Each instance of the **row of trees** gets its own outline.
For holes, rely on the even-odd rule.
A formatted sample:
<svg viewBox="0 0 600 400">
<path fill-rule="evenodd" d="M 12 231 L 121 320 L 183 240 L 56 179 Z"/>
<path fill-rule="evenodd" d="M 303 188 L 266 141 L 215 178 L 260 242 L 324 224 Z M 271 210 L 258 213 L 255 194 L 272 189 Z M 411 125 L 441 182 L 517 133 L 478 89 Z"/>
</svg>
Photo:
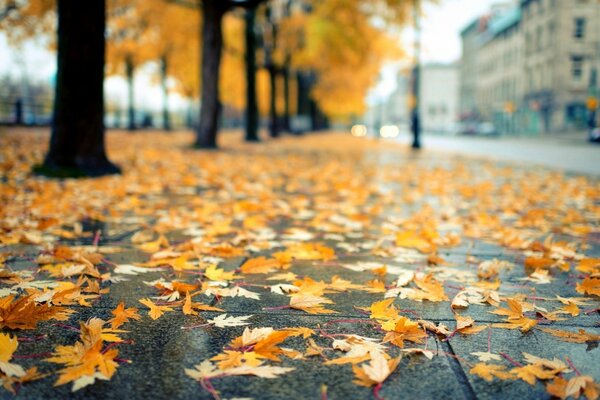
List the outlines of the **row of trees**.
<svg viewBox="0 0 600 400">
<path fill-rule="evenodd" d="M 117 168 L 109 162 L 104 149 L 103 104 L 103 80 L 105 75 L 122 74 L 129 82 L 129 122 L 134 129 L 133 85 L 135 72 L 142 64 L 153 63 L 158 66 L 158 78 L 163 90 L 165 128 L 169 128 L 168 97 L 169 81 L 176 83 L 175 90 L 188 98 L 200 100 L 200 121 L 196 135 L 196 147 L 213 148 L 217 146 L 218 121 L 223 105 L 246 110 L 246 140 L 257 140 L 258 110 L 269 115 L 271 136 L 277 136 L 282 129 L 289 129 L 291 111 L 336 119 L 347 118 L 364 112 L 364 96 L 374 82 L 383 63 L 400 55 L 397 45 L 389 33 L 403 25 L 411 11 L 412 1 L 404 0 L 210 0 L 0 0 L 0 26 L 15 44 L 31 36 L 58 34 L 52 44 L 57 50 L 57 75 L 53 124 L 50 147 L 44 166 L 48 170 L 72 169 L 90 175 L 118 172 Z"/>
</svg>

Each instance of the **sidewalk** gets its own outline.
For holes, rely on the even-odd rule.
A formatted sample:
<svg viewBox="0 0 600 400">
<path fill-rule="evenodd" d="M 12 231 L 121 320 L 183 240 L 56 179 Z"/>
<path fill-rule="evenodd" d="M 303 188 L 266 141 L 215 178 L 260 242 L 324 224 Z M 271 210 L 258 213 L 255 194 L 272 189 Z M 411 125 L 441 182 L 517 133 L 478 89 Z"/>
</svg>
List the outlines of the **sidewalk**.
<svg viewBox="0 0 600 400">
<path fill-rule="evenodd" d="M 199 152 L 188 148 L 192 136 L 182 133 L 108 134 L 108 154 L 125 170 L 124 176 L 60 182 L 30 177 L 27 168 L 43 156 L 45 135 L 21 134 L 0 136 L 1 159 L 0 212 L 0 363 L 1 399 L 23 398 L 254 399 L 543 398 L 569 394 L 597 398 L 599 377 L 600 189 L 597 179 L 443 154 L 415 154 L 394 143 L 372 141 L 335 133 L 283 138 L 259 144 L 240 144 L 237 134 L 226 135 L 220 152 Z"/>
</svg>

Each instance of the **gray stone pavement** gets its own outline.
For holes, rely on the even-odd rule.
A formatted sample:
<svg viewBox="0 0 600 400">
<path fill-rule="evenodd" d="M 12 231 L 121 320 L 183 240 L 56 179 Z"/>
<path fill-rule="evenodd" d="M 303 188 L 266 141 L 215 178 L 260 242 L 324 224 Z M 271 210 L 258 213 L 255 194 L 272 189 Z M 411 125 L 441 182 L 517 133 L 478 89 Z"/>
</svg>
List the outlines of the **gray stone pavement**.
<svg viewBox="0 0 600 400">
<path fill-rule="evenodd" d="M 16 395 L 0 390 L 1 399 L 92 399 L 127 398 L 133 399 L 242 398 L 269 399 L 362 399 L 377 396 L 387 399 L 409 398 L 440 399 L 550 398 L 541 379 L 531 385 L 519 379 L 486 381 L 468 371 L 478 362 L 473 352 L 490 352 L 503 357 L 491 363 L 514 369 L 514 363 L 523 363 L 523 351 L 549 360 L 556 357 L 577 367 L 577 371 L 600 382 L 598 340 L 580 344 L 563 341 L 537 328 L 544 327 L 600 335 L 598 297 L 582 295 L 575 290 L 584 277 L 574 269 L 581 258 L 600 258 L 597 181 L 578 182 L 583 187 L 579 198 L 551 199 L 561 191 L 572 193 L 577 177 L 559 178 L 543 170 L 533 173 L 519 167 L 508 174 L 505 168 L 474 160 L 450 158 L 434 160 L 384 148 L 373 148 L 349 157 L 329 149 L 304 148 L 293 143 L 278 154 L 275 145 L 246 157 L 273 159 L 280 171 L 239 182 L 239 187 L 224 186 L 237 175 L 222 177 L 217 186 L 188 191 L 139 194 L 139 202 L 155 211 L 147 214 L 142 207 L 127 212 L 143 222 L 123 218 L 87 226 L 89 234 L 86 238 L 62 239 L 58 242 L 66 246 L 93 245 L 92 237 L 100 229 L 99 250 L 116 245 L 121 251 L 105 255 L 106 260 L 97 265 L 98 271 L 129 280 L 101 283 L 101 287 L 111 289 L 88 307 L 70 306 L 75 312 L 65 323 L 41 322 L 35 331 L 16 331 L 21 340 L 14 362 L 54 374 L 58 365 L 43 361 L 60 345 L 73 345 L 78 339 L 77 323 L 95 317 L 110 320 L 111 312 L 119 303 L 138 308 L 142 319 L 125 324 L 121 338 L 131 342 L 118 344 L 120 364 L 114 376 L 71 393 L 71 385 L 53 386 L 55 375 L 19 386 Z M 332 348 L 333 339 L 355 335 L 382 340 L 383 332 L 362 308 L 384 299 L 384 292 L 370 293 L 362 289 L 325 293 L 335 314 L 314 315 L 288 307 L 290 296 L 270 292 L 270 285 L 293 282 L 268 279 L 279 273 L 295 273 L 299 279 L 330 282 L 335 275 L 366 288 L 373 279 L 383 280 L 386 290 L 394 287 L 401 271 L 430 273 L 442 284 L 449 301 L 463 288 L 481 282 L 477 277 L 478 265 L 485 261 L 502 260 L 515 264 L 499 270 L 500 297 L 526 296 L 527 301 L 552 310 L 560 306 L 554 297 L 587 298 L 579 316 L 551 322 L 532 311 L 524 313 L 539 324 L 528 332 L 490 327 L 474 335 L 453 334 L 447 337 L 428 332 L 425 344 L 406 343 L 405 347 L 433 351 L 431 360 L 419 354 L 405 354 L 398 367 L 383 384 L 378 393 L 353 383 L 352 365 L 324 365 L 324 361 L 338 358 L 344 354 Z M 156 227 L 169 211 L 174 219 L 194 215 L 182 227 L 165 230 L 174 252 L 195 238 L 200 240 L 219 219 L 192 213 L 206 203 L 220 205 L 213 213 L 233 218 L 233 231 L 217 236 L 221 242 L 235 243 L 245 254 L 211 261 L 226 272 L 234 272 L 240 277 L 227 284 L 255 292 L 261 299 L 198 294 L 193 300 L 218 307 L 225 311 L 202 311 L 196 316 L 183 315 L 180 304 L 157 320 L 150 319 L 139 299 L 157 297 L 158 291 L 147 283 L 159 279 L 199 284 L 206 281 L 201 268 L 180 272 L 167 267 L 135 275 L 115 274 L 115 265 L 147 262 L 152 254 L 138 250 L 130 238 L 144 227 Z M 323 356 L 297 358 L 282 356 L 282 363 L 267 363 L 295 369 L 273 379 L 245 376 L 225 376 L 210 380 L 219 394 L 204 389 L 183 371 L 225 351 L 232 340 L 241 335 L 247 326 L 226 327 L 202 326 L 187 330 L 181 327 L 203 323 L 223 313 L 233 316 L 249 316 L 248 328 L 269 327 L 276 329 L 303 327 L 314 329 L 313 341 L 324 349 Z M 509 230 L 495 236 L 471 237 L 464 232 L 476 223 L 471 211 L 477 207 L 484 213 L 496 212 L 502 223 L 492 228 L 511 227 L 527 237 L 543 241 L 554 231 L 553 255 L 571 265 L 569 272 L 551 268 L 552 282 L 541 284 L 524 279 L 531 274 L 523 268 L 525 258 L 536 254 L 531 243 L 508 249 Z M 263 274 L 246 274 L 239 271 L 246 260 L 262 255 L 269 256 L 292 243 L 320 243 L 335 250 L 335 260 L 293 260 L 289 269 Z M 410 219 L 421 229 L 431 222 L 443 236 L 459 228 L 461 242 L 453 246 L 439 245 L 437 253 L 446 263 L 435 267 L 421 251 L 394 245 L 395 233 L 411 228 Z M 436 302 L 396 298 L 393 303 L 403 317 L 446 324 L 452 332 L 455 326 L 455 312 L 448 301 Z M 32 271 L 44 279 L 49 278 L 33 261 L 41 252 L 40 246 L 17 244 L 0 247 L 7 255 L 5 266 L 13 271 Z M 496 308 L 486 304 L 461 309 L 459 314 L 472 317 L 478 327 L 503 322 L 503 317 L 489 312 Z M 527 227 L 518 217 L 547 205 L 552 212 Z M 267 216 L 269 231 L 241 227 L 241 223 L 250 216 Z M 306 354 L 307 339 L 292 336 L 280 346 Z M 532 196 L 520 191 L 526 182 L 537 185 L 541 203 L 535 203 Z M 563 223 L 570 208 L 585 216 L 583 221 Z M 566 228 L 591 227 L 584 236 L 571 236 Z M 575 256 L 568 253 L 559 239 L 575 243 Z M 388 343 L 385 351 L 392 356 L 400 354 L 401 349 Z M 268 183 L 277 189 L 268 194 L 259 186 Z M 373 273 L 372 266 L 387 266 L 386 272 Z M 291 208 L 275 216 L 271 207 Z M 254 247 L 269 242 L 272 248 L 259 250 Z M 261 197 L 270 207 L 256 206 Z M 257 171 L 239 172 L 247 178 Z M 452 178 L 452 190 L 443 184 Z M 277 176 L 283 180 L 278 183 L 269 182 Z M 528 200 L 520 204 L 519 192 Z M 11 287 L 0 280 L 0 289 Z M 382 207 L 375 215 L 370 207 Z M 349 167 L 355 174 L 343 174 Z M 256 236 L 240 237 L 252 231 Z"/>
</svg>

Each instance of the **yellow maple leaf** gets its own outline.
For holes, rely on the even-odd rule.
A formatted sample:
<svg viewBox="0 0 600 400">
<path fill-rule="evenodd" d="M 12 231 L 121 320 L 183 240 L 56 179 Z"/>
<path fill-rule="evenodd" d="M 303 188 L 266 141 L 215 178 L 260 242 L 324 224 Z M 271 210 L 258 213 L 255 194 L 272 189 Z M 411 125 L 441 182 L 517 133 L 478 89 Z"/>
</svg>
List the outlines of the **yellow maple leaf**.
<svg viewBox="0 0 600 400">
<path fill-rule="evenodd" d="M 399 315 L 397 309 L 393 306 L 394 298 L 390 298 L 378 302 L 372 303 L 369 309 L 370 313 L 370 318 L 378 320 L 380 323 L 388 321 L 394 321 L 398 319 Z M 383 328 L 386 330 L 392 330 L 395 324 L 394 322 L 390 329 Z"/>
<path fill-rule="evenodd" d="M 361 386 L 370 387 L 378 385 L 384 382 L 395 370 L 399 364 L 401 357 L 395 358 L 388 360 L 380 353 L 375 353 L 368 364 L 364 364 L 360 366 L 354 365 L 352 368 L 356 378 L 353 382 Z"/>
<path fill-rule="evenodd" d="M 165 312 L 170 312 L 174 310 L 171 307 L 167 306 L 163 306 L 154 304 L 150 299 L 140 299 L 139 302 L 143 304 L 149 308 L 150 309 L 148 313 L 149 316 L 154 320 L 155 320 L 161 317 Z"/>
<path fill-rule="evenodd" d="M 423 343 L 427 335 L 426 331 L 420 327 L 418 323 L 400 315 L 400 317 L 395 321 L 395 325 L 393 331 L 387 332 L 383 340 L 384 343 L 390 342 L 401 348 L 404 348 L 404 341 L 409 341 L 415 343 Z"/>
<path fill-rule="evenodd" d="M 539 329 L 556 337 L 564 341 L 575 343 L 587 343 L 596 342 L 600 341 L 600 335 L 597 335 L 586 332 L 584 329 L 579 329 L 578 332 L 573 332 L 562 330 L 540 327 Z"/>
<path fill-rule="evenodd" d="M 259 257 L 247 260 L 240 268 L 242 273 L 247 274 L 264 274 L 272 272 L 280 268 L 282 264 L 276 259 L 268 259 L 265 257 Z"/>
<path fill-rule="evenodd" d="M 578 283 L 576 289 L 578 293 L 599 296 L 600 298 L 600 278 L 587 277 L 580 283 Z"/>
<path fill-rule="evenodd" d="M 448 300 L 448 297 L 446 295 L 442 284 L 434 278 L 432 274 L 428 274 L 421 277 L 415 276 L 413 281 L 420 290 L 417 295 L 419 299 L 430 300 L 428 301 L 439 302 Z"/>
<path fill-rule="evenodd" d="M 112 329 L 116 329 L 131 319 L 139 320 L 141 318 L 137 312 L 137 308 L 125 308 L 124 302 L 121 302 L 116 309 L 111 312 L 114 317 L 108 321 L 111 325 Z"/>
<path fill-rule="evenodd" d="M 64 368 L 59 371 L 59 377 L 55 383 L 56 387 L 73 381 L 73 391 L 77 390 L 94 382 L 97 377 L 107 380 L 113 376 L 118 366 L 115 360 L 118 354 L 118 349 L 103 349 L 102 328 L 105 322 L 97 318 L 93 318 L 86 323 L 80 323 L 80 340 L 71 346 L 57 346 L 52 356 L 47 359 L 47 361 L 59 364 L 64 364 Z"/>
<path fill-rule="evenodd" d="M 253 351 L 247 352 L 242 352 L 234 350 L 225 350 L 224 353 L 219 354 L 209 359 L 213 361 L 218 361 L 217 366 L 219 369 L 224 370 L 231 368 L 238 367 L 245 365 L 254 367 L 262 364 L 261 358 L 265 358 Z"/>
<path fill-rule="evenodd" d="M 431 242 L 415 231 L 408 230 L 406 231 L 397 232 L 396 235 L 395 242 L 396 246 L 415 249 L 423 253 L 431 253 L 435 250 L 435 246 Z"/>
<path fill-rule="evenodd" d="M 186 292 L 186 298 L 182 307 L 182 312 L 186 315 L 197 315 L 197 312 L 194 310 L 209 311 L 225 311 L 217 307 L 210 306 L 205 304 L 193 302 L 191 294 L 188 292 Z"/>
<path fill-rule="evenodd" d="M 138 245 L 137 247 L 143 251 L 150 253 L 154 253 L 157 252 L 163 248 L 169 247 L 169 245 L 170 245 L 168 240 L 165 236 L 161 235 L 160 237 L 153 241 L 143 243 Z"/>
<path fill-rule="evenodd" d="M 17 329 L 35 329 L 38 322 L 45 321 L 53 319 L 62 321 L 67 320 L 69 316 L 73 311 L 64 307 L 52 306 L 48 303 L 42 304 L 37 304 L 33 298 L 33 295 L 29 296 L 24 296 L 17 298 L 13 295 L 0 298 L 0 328 Z"/>
<path fill-rule="evenodd" d="M 215 281 L 226 281 L 236 279 L 235 272 L 227 272 L 223 269 L 217 268 L 217 266 L 211 263 L 204 272 L 204 276 L 210 280 Z"/>
<path fill-rule="evenodd" d="M 274 253 L 273 256 L 283 264 L 289 264 L 293 259 L 302 260 L 320 260 L 327 261 L 335 258 L 335 250 L 320 244 L 310 243 L 299 243 L 288 247 L 285 251 Z"/>
<path fill-rule="evenodd" d="M 507 371 L 505 366 L 494 364 L 478 363 L 470 369 L 469 373 L 476 375 L 489 382 L 493 381 L 494 378 L 497 378 L 501 380 L 510 380 L 515 379 L 513 375 Z"/>
<path fill-rule="evenodd" d="M 534 364 L 530 364 L 520 367 L 513 368 L 510 372 L 514 374 L 519 378 L 531 385 L 535 385 L 536 379 L 545 380 L 552 379 L 561 371 L 555 370 L 546 369 L 542 363 L 536 363 Z"/>
<path fill-rule="evenodd" d="M 18 347 L 18 341 L 17 336 L 13 337 L 7 334 L 0 333 L 0 372 L 4 373 L 8 377 L 23 377 L 26 373 L 24 369 L 19 365 L 10 362 L 11 358 Z"/>
<path fill-rule="evenodd" d="M 335 313 L 335 311 L 324 308 L 322 304 L 332 304 L 333 302 L 329 299 L 309 294 L 293 294 L 290 299 L 290 307 L 296 309 L 304 311 L 310 314 L 326 314 Z"/>
</svg>

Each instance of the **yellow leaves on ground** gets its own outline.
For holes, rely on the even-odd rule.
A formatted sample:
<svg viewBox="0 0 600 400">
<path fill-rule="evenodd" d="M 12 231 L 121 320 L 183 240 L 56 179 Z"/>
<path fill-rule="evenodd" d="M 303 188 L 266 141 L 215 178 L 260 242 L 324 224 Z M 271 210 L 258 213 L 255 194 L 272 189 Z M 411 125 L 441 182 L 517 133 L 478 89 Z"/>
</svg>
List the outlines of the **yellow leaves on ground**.
<svg viewBox="0 0 600 400">
<path fill-rule="evenodd" d="M 577 289 L 576 287 L 577 292 L 584 294 L 599 296 L 600 298 L 600 277 L 586 277 L 582 282 L 577 284 Z"/>
<path fill-rule="evenodd" d="M 383 330 L 391 330 L 394 325 L 394 321 L 398 319 L 399 315 L 397 310 L 392 303 L 394 302 L 394 298 L 390 298 L 388 299 L 372 303 L 369 309 L 370 313 L 370 318 L 378 320 L 382 326 Z M 393 321 L 390 326 L 385 323 L 389 321 Z"/>
<path fill-rule="evenodd" d="M 259 257 L 247 260 L 240 268 L 240 269 L 243 274 L 263 274 L 270 273 L 277 270 L 281 268 L 281 263 L 276 259 L 268 259 L 265 257 Z"/>
<path fill-rule="evenodd" d="M 487 328 L 487 326 L 475 326 L 475 322 L 473 318 L 469 316 L 463 316 L 455 312 L 454 316 L 456 320 L 456 326 L 455 330 L 459 333 L 467 335 L 475 334 Z"/>
<path fill-rule="evenodd" d="M 390 342 L 403 349 L 404 345 L 404 341 L 409 341 L 415 343 L 423 343 L 427 337 L 426 330 L 420 326 L 418 322 L 413 321 L 408 318 L 399 315 L 393 304 L 394 299 L 393 298 L 373 303 L 369 310 L 371 319 L 376 319 L 386 334 L 383 339 L 384 343 Z"/>
<path fill-rule="evenodd" d="M 554 378 L 562 370 L 551 369 L 547 369 L 546 366 L 541 363 L 533 363 L 535 364 L 530 364 L 520 367 L 513 368 L 510 373 L 514 374 L 518 378 L 524 381 L 533 386 L 536 382 L 536 380 L 546 380 Z"/>
<path fill-rule="evenodd" d="M 9 377 L 23 377 L 26 373 L 24 369 L 20 365 L 12 363 L 10 361 L 14 353 L 18 347 L 18 343 L 17 336 L 13 337 L 8 334 L 0 333 L 0 372 L 4 374 Z M 0 379 L 2 379 L 2 375 L 0 373 Z"/>
<path fill-rule="evenodd" d="M 508 329 L 520 329 L 523 333 L 528 331 L 537 325 L 537 321 L 533 319 L 525 317 L 523 313 L 523 304 L 515 299 L 506 298 L 506 302 L 509 308 L 498 308 L 490 313 L 498 315 L 507 316 L 506 323 L 496 323 L 491 326 Z"/>
<path fill-rule="evenodd" d="M 188 315 L 198 315 L 196 310 L 203 311 L 224 311 L 223 309 L 200 303 L 194 302 L 192 301 L 192 297 L 190 293 L 186 291 L 186 297 L 182 309 L 183 314 Z"/>
<path fill-rule="evenodd" d="M 588 399 L 596 400 L 599 396 L 600 386 L 594 382 L 593 378 L 589 376 L 583 375 L 577 370 L 573 371 L 574 367 L 567 357 L 568 364 L 559 359 L 555 358 L 552 360 L 537 357 L 527 353 L 523 353 L 525 364 L 520 364 L 505 354 L 502 354 L 515 366 L 509 371 L 506 366 L 498 364 L 477 363 L 471 368 L 469 372 L 489 382 L 493 381 L 496 378 L 502 380 L 510 380 L 519 379 L 533 386 L 539 381 L 549 381 L 546 385 L 546 390 L 550 395 L 564 399 L 571 396 L 578 399 L 582 394 Z M 565 374 L 574 372 L 577 374 L 569 379 L 565 379 Z"/>
<path fill-rule="evenodd" d="M 493 381 L 495 377 L 496 378 L 503 380 L 515 379 L 514 375 L 507 371 L 505 366 L 496 364 L 477 363 L 470 369 L 469 373 L 476 375 L 485 380 L 489 382 Z"/>
<path fill-rule="evenodd" d="M 321 244 L 309 243 L 299 243 L 288 247 L 285 251 L 273 253 L 273 257 L 283 264 L 288 264 L 293 260 L 319 260 L 326 261 L 335 259 L 335 254 L 334 250 Z"/>
<path fill-rule="evenodd" d="M 263 378 L 270 379 L 276 378 L 280 375 L 294 370 L 294 368 L 263 365 L 244 365 L 232 368 L 219 370 L 214 367 L 210 360 L 206 360 L 194 368 L 196 369 L 185 369 L 185 373 L 192 378 L 200 381 L 204 381 L 212 378 L 229 376 L 252 375 Z"/>
<path fill-rule="evenodd" d="M 73 311 L 62 307 L 52 306 L 48 304 L 38 304 L 29 296 L 25 296 L 17 298 L 13 295 L 0 298 L 0 328 L 17 329 L 35 329 L 38 322 L 42 321 L 46 321 L 51 319 L 63 321 L 68 319 L 68 317 Z"/>
<path fill-rule="evenodd" d="M 304 311 L 310 314 L 328 314 L 335 313 L 335 311 L 324 308 L 322 304 L 333 304 L 333 302 L 326 298 L 313 295 L 309 294 L 293 294 L 290 298 L 290 308 L 296 309 Z"/>
<path fill-rule="evenodd" d="M 370 387 L 378 385 L 384 382 L 396 369 L 400 363 L 401 357 L 388 360 L 380 353 L 377 353 L 371 357 L 371 361 L 367 364 L 360 366 L 353 365 L 353 370 L 355 377 L 354 383 L 355 383 L 361 386 Z"/>
<path fill-rule="evenodd" d="M 395 242 L 396 246 L 415 249 L 423 253 L 432 253 L 436 248 L 434 244 L 430 240 L 427 236 L 424 236 L 415 231 L 404 231 L 396 233 Z"/>
<path fill-rule="evenodd" d="M 139 302 L 146 306 L 150 309 L 148 313 L 149 316 L 154 320 L 155 320 L 161 317 L 165 312 L 169 312 L 174 311 L 171 307 L 162 305 L 158 305 L 154 303 L 149 299 L 140 299 Z"/>
<path fill-rule="evenodd" d="M 427 337 L 426 331 L 420 327 L 418 323 L 407 318 L 400 316 L 398 319 L 394 320 L 395 324 L 393 330 L 386 333 L 383 340 L 383 343 L 390 342 L 401 348 L 404 348 L 404 341 L 408 341 L 416 343 L 423 343 Z"/>
<path fill-rule="evenodd" d="M 279 355 L 289 355 L 288 351 L 278 346 L 288 338 L 300 336 L 308 338 L 315 332 L 306 328 L 294 328 L 279 330 L 275 330 L 269 327 L 264 328 L 245 328 L 242 335 L 232 340 L 231 346 L 236 352 L 251 353 L 255 353 L 248 355 L 253 359 L 267 359 L 276 362 L 281 361 Z M 233 357 L 238 357 L 237 354 L 225 354 L 213 359 L 223 361 L 228 359 L 227 363 L 234 362 L 238 362 L 229 360 Z"/>
<path fill-rule="evenodd" d="M 582 258 L 576 267 L 577 270 L 583 273 L 592 275 L 596 275 L 600 273 L 600 258 Z"/>
<path fill-rule="evenodd" d="M 137 320 L 141 318 L 137 312 L 137 308 L 125 308 L 124 302 L 121 302 L 116 309 L 111 312 L 114 317 L 108 321 L 111 325 L 111 329 L 116 329 L 125 323 L 132 319 Z"/>
<path fill-rule="evenodd" d="M 254 352 L 243 352 L 232 350 L 225 350 L 224 353 L 219 354 L 209 359 L 213 361 L 218 361 L 217 366 L 220 370 L 224 370 L 232 368 L 239 367 L 243 365 L 247 366 L 254 367 L 261 365 L 262 361 L 260 360 L 261 356 Z"/>
<path fill-rule="evenodd" d="M 170 246 L 168 239 L 165 236 L 161 235 L 156 240 L 143 243 L 139 244 L 138 247 L 141 250 L 150 253 L 155 253 L 162 249 L 166 248 Z"/>
<path fill-rule="evenodd" d="M 208 266 L 204 272 L 204 276 L 209 279 L 213 281 L 227 281 L 231 280 L 236 279 L 235 272 L 227 272 L 223 269 L 219 268 L 214 264 Z"/>
<path fill-rule="evenodd" d="M 540 327 L 540 330 L 560 339 L 567 342 L 578 343 L 585 343 L 600 342 L 600 335 L 597 335 L 586 332 L 584 329 L 579 329 L 578 332 L 573 332 L 562 330 Z"/>
<path fill-rule="evenodd" d="M 445 301 L 449 299 L 445 294 L 443 285 L 438 281 L 434 278 L 432 274 L 428 274 L 422 277 L 415 276 L 414 282 L 420 291 L 415 292 L 414 297 L 408 297 L 417 300 L 427 300 L 435 302 Z"/>
<path fill-rule="evenodd" d="M 569 397 L 578 398 L 582 395 L 588 399 L 594 400 L 600 397 L 600 385 L 595 383 L 592 377 L 583 375 L 578 375 L 567 380 L 560 376 L 555 377 L 554 380 L 546 385 L 546 389 L 549 394 L 557 398 L 566 399 Z"/>
<path fill-rule="evenodd" d="M 18 341 L 16 336 L 14 337 L 8 334 L 0 333 L 0 362 L 7 362 L 11 359 L 13 354 L 18 347 Z"/>
<path fill-rule="evenodd" d="M 104 321 L 97 319 L 91 319 L 89 322 L 80 324 L 80 340 L 71 346 L 57 346 L 52 356 L 47 359 L 47 361 L 65 365 L 59 372 L 59 377 L 55 384 L 57 386 L 73 382 L 72 390 L 75 391 L 90 384 L 94 383 L 96 379 L 108 380 L 113 376 L 116 371 L 118 364 L 115 360 L 119 352 L 116 348 L 108 348 L 104 349 L 104 345 L 102 337 L 102 329 Z"/>
<path fill-rule="evenodd" d="M 447 168 L 414 168 L 411 176 L 404 170 L 363 162 L 363 148 L 392 150 L 369 140 L 345 145 L 338 134 L 306 139 L 310 153 L 296 141 L 283 137 L 277 144 L 286 154 L 278 157 L 276 149 L 233 149 L 238 162 L 253 161 L 247 170 L 231 171 L 231 153 L 213 154 L 196 159 L 171 148 L 172 143 L 183 144 L 184 135 L 129 137 L 130 149 L 113 151 L 128 173 L 111 179 L 56 183 L 6 172 L 0 195 L 11 207 L 1 209 L 0 242 L 41 243 L 34 267 L 21 270 L 21 255 L 0 254 L 0 329 L 32 329 L 41 322 L 67 318 L 67 305 L 95 306 L 95 301 L 127 278 L 154 292 L 139 300 L 152 320 L 120 302 L 106 323 L 93 319 L 82 326 L 80 340 L 71 346 L 58 346 L 50 360 L 61 364 L 58 383 L 73 382 L 75 390 L 98 379 L 109 379 L 120 361 L 114 347 L 123 345 L 123 326 L 134 319 L 151 328 L 154 319 L 198 321 L 182 333 L 201 327 L 218 334 L 244 333 L 186 373 L 209 388 L 211 378 L 245 375 L 273 378 L 291 370 L 284 362 L 312 357 L 308 362 L 331 367 L 352 364 L 357 384 L 378 388 L 398 366 L 398 353 L 411 358 L 406 372 L 437 355 L 446 356 L 435 345 L 434 334 L 449 341 L 465 341 L 464 334 L 488 335 L 488 345 L 464 357 L 477 357 L 477 364 L 465 362 L 482 379 L 522 380 L 528 384 L 544 381 L 552 395 L 596 397 L 597 385 L 586 375 L 571 376 L 566 364 L 527 355 L 521 365 L 496 348 L 495 331 L 459 310 L 490 310 L 504 320 L 491 327 L 538 331 L 552 340 L 595 345 L 600 339 L 593 330 L 552 330 L 552 321 L 586 315 L 594 316 L 598 300 L 599 261 L 582 253 L 596 244 L 584 236 L 597 231 L 597 223 L 586 218 L 597 214 L 595 181 L 564 179 L 486 166 L 472 171 L 461 163 Z M 121 228 L 138 230 L 129 246 L 147 253 L 127 264 L 114 264 L 108 249 L 101 246 L 55 246 L 48 241 L 69 238 L 98 242 L 78 225 L 83 219 L 105 221 L 118 238 Z M 275 329 L 263 326 L 243 327 L 263 321 L 234 311 L 257 306 L 261 300 L 290 315 L 327 314 L 352 308 L 368 312 L 369 317 L 320 318 L 313 331 L 306 327 Z M 13 360 L 28 356 L 25 335 L 19 348 L 15 337 L 0 333 L 0 381 L 8 387 L 40 375 L 35 371 L 25 371 Z M 512 260 L 485 260 L 487 254 L 479 253 L 481 240 L 513 249 L 501 255 Z M 454 330 L 420 315 L 439 309 L 454 312 Z M 464 241 L 469 253 L 442 254 L 436 250 Z M 25 172 L 27 157 L 17 153 L 6 158 Z M 582 239 L 572 243 L 553 241 L 550 232 Z M 556 282 L 565 279 L 570 283 L 558 292 L 569 297 L 555 296 Z M 412 203 L 409 215 L 398 217 L 403 201 Z M 440 208 L 418 202 L 430 196 L 439 200 Z M 328 146 L 340 151 L 333 157 L 322 150 Z M 373 338 L 356 336 L 358 325 Z M 501 175 L 502 184 L 486 179 Z M 224 308 L 203 304 L 202 299 Z M 524 345 L 534 336 L 523 336 Z M 520 332 L 502 332 L 513 337 Z"/>
</svg>

